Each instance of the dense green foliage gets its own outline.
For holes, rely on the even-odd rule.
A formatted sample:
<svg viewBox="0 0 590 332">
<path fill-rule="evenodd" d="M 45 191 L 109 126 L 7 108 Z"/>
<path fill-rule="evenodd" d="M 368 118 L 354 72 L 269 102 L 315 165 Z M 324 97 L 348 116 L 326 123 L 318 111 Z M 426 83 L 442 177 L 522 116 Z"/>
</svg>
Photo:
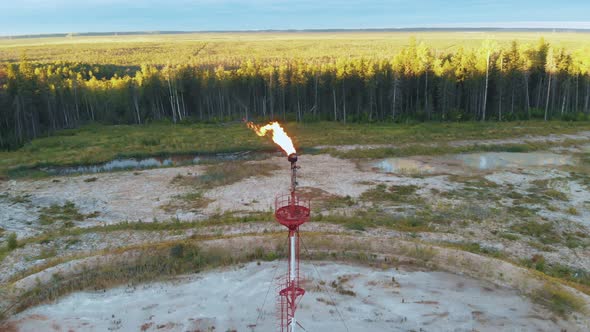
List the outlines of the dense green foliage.
<svg viewBox="0 0 590 332">
<path fill-rule="evenodd" d="M 496 42 L 484 41 L 478 48 L 463 48 L 441 51 L 411 39 L 408 45 L 397 52 L 379 49 L 378 56 L 347 57 L 337 52 L 338 56 L 296 57 L 248 56 L 242 52 L 226 59 L 208 56 L 207 60 L 175 65 L 143 64 L 121 66 L 72 62 L 32 62 L 23 57 L 19 63 L 9 63 L 0 67 L 0 146 L 6 148 L 17 146 L 30 139 L 63 128 L 73 128 L 90 121 L 112 124 L 142 124 L 156 120 L 213 122 L 247 119 L 275 119 L 305 122 L 323 120 L 346 122 L 500 120 L 559 118 L 569 120 L 586 119 L 590 110 L 590 58 L 588 50 L 555 48 L 542 39 L 533 46 L 516 43 L 501 47 Z M 205 46 L 192 51 L 196 59 Z"/>
</svg>

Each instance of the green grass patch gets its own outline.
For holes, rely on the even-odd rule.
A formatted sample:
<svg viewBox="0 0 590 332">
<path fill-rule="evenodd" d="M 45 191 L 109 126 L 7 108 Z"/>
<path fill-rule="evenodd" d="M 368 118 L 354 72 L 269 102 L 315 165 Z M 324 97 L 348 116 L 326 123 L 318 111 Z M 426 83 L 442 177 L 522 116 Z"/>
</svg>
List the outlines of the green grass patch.
<svg viewBox="0 0 590 332">
<path fill-rule="evenodd" d="M 18 242 L 16 233 L 11 233 L 8 237 L 6 245 L 6 249 L 7 251 L 11 251 L 17 248 L 18 246 Z"/>
<path fill-rule="evenodd" d="M 482 176 L 476 176 L 460 175 L 452 174 L 448 175 L 448 179 L 453 182 L 464 183 L 468 189 L 468 190 L 473 189 L 497 188 L 501 186 L 494 182 L 489 180 Z"/>
<path fill-rule="evenodd" d="M 175 212 L 180 209 L 184 210 L 195 211 L 203 209 L 207 207 L 212 200 L 208 198 L 204 197 L 203 193 L 199 191 L 173 196 L 171 201 L 166 204 L 161 206 L 161 209 L 167 212 L 171 213 Z"/>
<path fill-rule="evenodd" d="M 557 181 L 555 178 L 550 180 L 536 180 L 531 182 L 532 186 L 529 190 L 530 193 L 534 195 L 539 195 L 543 196 L 547 199 L 566 201 L 568 200 L 568 196 L 564 193 L 556 189 L 555 188 Z"/>
<path fill-rule="evenodd" d="M 567 195 L 555 189 L 548 189 L 544 191 L 544 194 L 555 200 L 567 201 L 568 199 Z"/>
<path fill-rule="evenodd" d="M 515 201 L 512 206 L 507 207 L 507 211 L 513 215 L 522 218 L 534 217 L 536 214 L 537 209 L 527 207 L 526 204 L 524 204 L 519 201 Z"/>
<path fill-rule="evenodd" d="M 353 216 L 337 215 L 321 215 L 314 218 L 314 221 L 340 224 L 349 229 L 363 231 L 370 228 L 383 227 L 405 232 L 425 232 L 434 231 L 427 219 L 416 216 L 392 216 L 377 210 L 356 210 Z"/>
<path fill-rule="evenodd" d="M 51 231 L 46 232 L 38 236 L 25 239 L 19 241 L 19 246 L 34 243 L 46 244 L 51 242 L 60 237 L 69 237 L 98 232 L 105 232 L 103 233 L 122 231 L 171 231 L 192 229 L 201 227 L 239 223 L 258 222 L 274 222 L 274 211 L 256 211 L 243 215 L 231 212 L 215 214 L 205 220 L 190 222 L 181 222 L 176 219 L 165 221 L 154 220 L 150 222 L 139 221 L 135 222 L 126 221 L 109 225 L 78 228 L 61 228 Z"/>
<path fill-rule="evenodd" d="M 559 243 L 563 240 L 555 228 L 554 224 L 550 222 L 545 222 L 528 221 L 512 225 L 510 228 L 513 232 L 539 239 L 543 244 L 555 244 Z"/>
<path fill-rule="evenodd" d="M 572 140 L 567 140 L 563 142 L 546 142 L 540 143 L 534 142 L 530 142 L 519 144 L 477 144 L 461 146 L 455 146 L 448 144 L 444 141 L 432 141 L 437 143 L 436 145 L 428 144 L 420 144 L 420 140 L 406 146 L 394 147 L 382 147 L 369 149 L 363 148 L 348 150 L 340 150 L 333 148 L 325 148 L 315 153 L 328 153 L 336 157 L 348 159 L 375 159 L 395 157 L 419 156 L 430 156 L 450 154 L 457 154 L 481 152 L 528 152 L 544 150 L 552 146 L 565 146 L 580 143 Z M 470 139 L 493 139 L 490 137 L 483 136 L 478 138 L 474 137 Z"/>
<path fill-rule="evenodd" d="M 451 181 L 464 184 L 461 189 L 456 189 L 439 193 L 439 196 L 458 201 L 473 202 L 499 202 L 502 198 L 499 193 L 499 190 L 494 190 L 501 187 L 497 184 L 480 176 L 449 175 L 448 178 Z"/>
<path fill-rule="evenodd" d="M 35 139 L 16 151 L 0 152 L 0 176 L 47 176 L 36 168 L 45 166 L 71 166 L 101 163 L 118 158 L 157 156 L 175 154 L 214 153 L 244 151 L 274 151 L 279 150 L 268 137 L 258 137 L 242 124 L 176 124 L 154 123 L 145 125 L 118 125 L 106 126 L 94 124 L 79 128 L 59 131 L 53 136 Z M 530 121 L 526 122 L 487 122 L 396 124 L 381 123 L 377 124 L 344 124 L 329 122 L 305 123 L 287 123 L 283 125 L 294 140 L 295 146 L 304 151 L 317 145 L 370 144 L 387 144 L 412 145 L 403 148 L 391 149 L 354 150 L 347 152 L 323 150 L 341 157 L 356 158 L 370 158 L 424 154 L 438 154 L 477 151 L 528 151 L 547 148 L 549 143 L 517 145 L 452 147 L 444 143 L 448 141 L 503 138 L 528 135 L 539 135 L 573 133 L 590 129 L 590 122 L 557 122 Z M 418 144 L 437 142 L 441 146 L 431 147 Z"/>
<path fill-rule="evenodd" d="M 581 232 L 569 233 L 565 232 L 563 235 L 565 238 L 565 244 L 568 248 L 572 249 L 577 248 L 587 248 L 590 244 L 590 240 L 587 239 L 587 235 L 585 233 Z"/>
<path fill-rule="evenodd" d="M 322 202 L 324 207 L 325 208 L 329 210 L 339 208 L 346 207 L 350 207 L 356 204 L 356 201 L 352 197 L 348 195 L 344 196 L 334 195 L 332 195 L 326 199 Z M 314 205 L 318 203 L 317 202 L 313 201 Z"/>
<path fill-rule="evenodd" d="M 520 239 L 520 236 L 516 235 L 518 234 L 508 233 L 500 233 L 498 236 L 504 239 L 506 239 L 512 241 L 516 241 Z"/>
<path fill-rule="evenodd" d="M 546 265 L 543 272 L 548 275 L 558 278 L 570 281 L 584 285 L 590 286 L 590 273 L 587 271 L 578 269 L 574 269 L 565 265 L 559 264 L 549 264 L 551 265 Z"/>
<path fill-rule="evenodd" d="M 461 242 L 459 243 L 454 243 L 450 244 L 450 247 L 478 254 L 482 254 L 496 258 L 503 258 L 507 255 L 498 249 L 481 246 L 479 243 L 471 242 Z"/>
<path fill-rule="evenodd" d="M 557 206 L 550 204 L 549 203 L 546 207 L 547 210 L 552 212 L 556 212 L 560 210 L 559 209 Z"/>
<path fill-rule="evenodd" d="M 344 225 L 347 229 L 359 231 L 365 231 L 367 226 L 366 223 L 359 219 L 354 219 L 344 222 Z"/>
<path fill-rule="evenodd" d="M 54 247 L 48 247 L 50 248 L 44 247 L 38 256 L 34 257 L 35 260 L 48 259 L 52 258 L 57 256 L 57 249 Z"/>
<path fill-rule="evenodd" d="M 210 189 L 215 187 L 233 184 L 249 177 L 269 176 L 274 171 L 280 169 L 278 165 L 271 163 L 252 164 L 244 161 L 230 161 L 211 165 L 207 165 L 204 174 L 198 175 L 177 175 L 171 183 L 180 185 L 191 186 L 200 189 Z M 287 167 L 284 172 L 288 172 Z"/>
<path fill-rule="evenodd" d="M 82 221 L 88 218 L 92 218 L 98 216 L 99 212 L 95 212 L 90 214 L 84 214 L 80 213 L 78 209 L 72 201 L 67 201 L 62 205 L 57 204 L 53 204 L 50 206 L 41 208 L 40 212 L 39 221 L 41 225 L 52 225 L 58 223 L 62 224 L 63 227 L 73 227 L 75 221 Z"/>
<path fill-rule="evenodd" d="M 16 249 L 19 245 L 23 244 L 18 242 L 17 236 L 15 233 L 11 233 L 8 237 L 5 245 L 4 246 L 0 246 L 0 262 L 2 262 L 5 257 L 12 251 Z"/>
<path fill-rule="evenodd" d="M 580 213 L 575 207 L 571 206 L 566 209 L 566 210 L 568 214 L 573 215 L 580 215 Z"/>
<path fill-rule="evenodd" d="M 534 301 L 550 309 L 553 313 L 562 317 L 566 317 L 574 312 L 583 312 L 585 302 L 576 296 L 565 290 L 560 285 L 547 283 L 543 287 L 534 292 L 532 297 Z"/>
<path fill-rule="evenodd" d="M 32 195 L 28 194 L 23 194 L 25 195 L 8 196 L 9 200 L 12 204 L 26 204 L 31 202 L 30 197 Z"/>
<path fill-rule="evenodd" d="M 415 246 L 405 247 L 401 250 L 403 255 L 417 259 L 423 265 L 434 259 L 438 252 L 435 248 L 431 247 L 423 246 L 415 244 Z"/>
<path fill-rule="evenodd" d="M 533 268 L 538 271 L 546 273 L 546 261 L 543 255 L 535 254 L 529 259 L 524 259 L 520 261 L 521 265 L 523 265 L 529 268 Z"/>
<path fill-rule="evenodd" d="M 79 238 L 74 237 L 70 237 L 72 238 L 67 239 L 65 243 L 65 247 L 66 249 L 76 245 L 80 243 L 81 242 Z"/>
<path fill-rule="evenodd" d="M 418 187 L 413 185 L 395 185 L 387 187 L 384 183 L 377 186 L 362 193 L 360 199 L 369 202 L 376 202 L 380 203 L 387 202 L 412 203 L 417 203 L 422 201 L 422 198 L 416 194 Z"/>
<path fill-rule="evenodd" d="M 343 196 L 332 194 L 322 189 L 314 187 L 298 187 L 298 195 L 303 198 L 312 202 L 312 208 L 316 214 L 326 210 L 328 211 L 340 208 L 351 207 L 357 203 L 355 199 L 348 195 L 347 196 Z"/>
</svg>

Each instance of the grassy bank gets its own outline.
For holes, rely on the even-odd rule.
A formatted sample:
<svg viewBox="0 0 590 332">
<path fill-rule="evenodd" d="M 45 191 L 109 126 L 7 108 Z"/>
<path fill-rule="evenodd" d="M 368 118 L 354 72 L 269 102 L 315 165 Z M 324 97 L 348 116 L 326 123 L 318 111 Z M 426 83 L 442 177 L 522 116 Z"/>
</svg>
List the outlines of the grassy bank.
<svg viewBox="0 0 590 332">
<path fill-rule="evenodd" d="M 0 176 L 36 175 L 30 170 L 42 166 L 61 166 L 100 163 L 120 157 L 135 157 L 180 154 L 233 152 L 238 151 L 273 151 L 277 149 L 269 138 L 261 138 L 255 135 L 241 123 L 231 124 L 198 124 L 188 125 L 154 124 L 138 126 L 111 126 L 91 125 L 76 129 L 61 131 L 52 136 L 34 140 L 16 151 L 0 152 Z M 416 143 L 435 143 L 443 145 L 447 142 L 459 140 L 491 139 L 540 135 L 574 133 L 590 129 L 590 122 L 552 122 L 529 121 L 523 122 L 482 123 L 477 122 L 453 123 L 389 124 L 345 124 L 326 122 L 302 124 L 290 123 L 285 125 L 287 132 L 293 137 L 296 147 L 305 152 L 314 152 L 313 146 L 321 145 L 378 144 L 406 145 Z M 443 147 L 438 149 L 421 147 L 413 149 L 406 146 L 403 154 L 414 152 L 420 154 L 431 150 L 441 154 L 448 150 Z M 391 149 L 377 149 L 367 155 L 363 154 L 358 157 L 371 157 L 373 153 L 380 156 L 390 154 L 395 155 L 400 153 Z M 356 157 L 354 154 L 345 157 Z"/>
<path fill-rule="evenodd" d="M 479 144 L 456 146 L 443 143 L 432 146 L 424 144 L 413 144 L 400 147 L 380 147 L 371 149 L 359 148 L 348 150 L 339 150 L 331 147 L 320 149 L 315 153 L 326 153 L 339 158 L 352 159 L 364 159 L 366 158 L 373 159 L 399 157 L 418 156 L 432 156 L 448 154 L 459 154 L 481 152 L 515 152 L 522 153 L 546 150 L 555 146 L 570 146 L 579 144 L 579 141 L 573 140 L 566 140 L 557 142 L 526 142 L 515 144 Z"/>
<path fill-rule="evenodd" d="M 240 240 L 240 236 L 233 238 L 235 241 L 208 243 L 197 240 L 183 240 L 117 249 L 102 253 L 105 259 L 97 265 L 71 274 L 54 273 L 51 278 L 43 282 L 39 281 L 30 289 L 12 294 L 9 299 L 12 305 L 0 309 L 0 320 L 14 313 L 43 302 L 54 300 L 64 295 L 75 291 L 87 289 L 101 290 L 124 284 L 132 286 L 145 282 L 164 279 L 176 275 L 188 273 L 198 273 L 207 269 L 258 260 L 271 261 L 285 257 L 285 247 L 279 234 L 265 234 L 263 242 L 261 237 Z M 449 269 L 449 263 L 454 264 L 459 262 L 441 253 L 444 247 L 434 247 L 416 242 L 405 242 L 394 246 L 375 249 L 368 243 L 361 241 L 338 241 L 338 237 L 333 237 L 320 233 L 306 233 L 305 241 L 302 245 L 302 256 L 306 261 L 311 260 L 351 261 L 383 268 L 390 268 L 405 265 L 424 267 L 431 269 Z M 559 280 L 539 274 L 534 271 L 523 272 L 540 282 L 542 287 L 527 291 L 535 301 L 547 307 L 555 314 L 565 316 L 575 312 L 584 313 L 584 302 L 563 287 Z M 492 271 L 490 275 L 483 272 L 484 279 L 496 273 Z M 502 263 L 496 260 L 487 262 Z"/>
<path fill-rule="evenodd" d="M 160 237 L 167 232 L 174 232 L 182 237 L 182 231 L 191 229 L 195 232 L 181 241 L 202 241 L 225 238 L 238 238 L 249 235 L 274 237 L 281 234 L 265 228 L 262 233 L 248 233 L 224 236 L 210 227 L 225 226 L 248 223 L 258 223 L 272 225 L 272 212 L 260 212 L 245 216 L 237 216 L 230 214 L 217 215 L 207 220 L 194 222 L 182 222 L 176 221 L 147 223 L 143 222 L 126 222 L 104 226 L 100 226 L 85 228 L 66 228 L 18 241 L 19 248 L 31 245 L 47 245 L 53 243 L 58 243 L 75 239 L 85 234 L 130 231 L 154 232 L 154 237 Z M 418 241 L 417 234 L 423 232 L 436 232 L 435 226 L 442 221 L 437 216 L 426 211 L 418 217 L 390 218 L 373 211 L 360 211 L 352 216 L 324 215 L 317 215 L 316 222 L 323 224 L 340 225 L 349 230 L 359 231 L 358 235 L 371 229 L 394 230 L 405 233 L 404 240 Z M 573 269 L 564 265 L 546 263 L 543 255 L 534 255 L 533 260 L 510 257 L 508 252 L 487 247 L 474 242 L 437 242 L 437 246 L 450 248 L 473 253 L 502 260 L 514 265 L 531 269 L 543 275 L 549 276 L 585 293 L 590 295 L 590 277 L 586 272 Z M 40 266 L 36 266 L 13 277 L 14 281 L 34 273 L 75 258 L 78 255 L 53 256 Z M 10 249 L 3 245 L 0 249 L 0 261 L 10 253 Z M 162 243 L 155 243 L 131 245 L 126 248 L 140 248 L 146 246 L 157 246 Z M 104 254 L 113 250 L 124 250 L 125 246 L 118 248 L 113 248 L 100 252 Z M 306 236 L 315 233 L 306 231 Z"/>
</svg>

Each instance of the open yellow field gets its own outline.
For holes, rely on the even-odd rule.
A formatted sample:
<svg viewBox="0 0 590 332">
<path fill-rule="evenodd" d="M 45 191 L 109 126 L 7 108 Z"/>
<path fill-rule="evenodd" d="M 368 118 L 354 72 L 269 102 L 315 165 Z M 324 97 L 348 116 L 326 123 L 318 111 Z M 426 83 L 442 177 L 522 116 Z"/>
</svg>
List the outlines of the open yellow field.
<svg viewBox="0 0 590 332">
<path fill-rule="evenodd" d="M 369 31 L 365 32 L 271 32 L 159 34 L 90 37 L 86 36 L 10 39 L 0 39 L 0 62 L 17 62 L 24 53 L 32 61 L 46 62 L 63 61 L 124 65 L 180 63 L 232 61 L 247 58 L 271 59 L 295 57 L 305 59 L 314 59 L 328 57 L 349 57 L 386 58 L 391 56 L 408 44 L 411 37 L 423 42 L 435 50 L 447 52 L 461 47 L 470 48 L 479 47 L 485 39 L 496 40 L 501 47 L 516 39 L 521 44 L 535 44 L 542 36 L 554 46 L 569 49 L 590 48 L 590 33 L 572 32 L 452 32 L 448 31 L 432 32 L 380 32 Z"/>
</svg>

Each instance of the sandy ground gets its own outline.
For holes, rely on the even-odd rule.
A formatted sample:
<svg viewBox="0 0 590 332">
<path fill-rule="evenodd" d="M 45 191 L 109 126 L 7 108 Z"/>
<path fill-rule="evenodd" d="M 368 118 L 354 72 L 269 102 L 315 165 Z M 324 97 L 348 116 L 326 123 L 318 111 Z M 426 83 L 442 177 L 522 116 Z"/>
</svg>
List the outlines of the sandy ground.
<svg viewBox="0 0 590 332">
<path fill-rule="evenodd" d="M 6 233 L 15 232 L 19 238 L 35 235 L 52 227 L 41 226 L 38 221 L 40 210 L 53 204 L 62 205 L 68 201 L 73 202 L 81 213 L 94 216 L 74 222 L 76 226 L 83 227 L 129 221 L 149 222 L 176 219 L 187 221 L 199 220 L 211 215 L 231 211 L 267 211 L 273 207 L 275 194 L 289 190 L 289 165 L 283 157 L 273 157 L 267 160 L 247 162 L 246 166 L 257 167 L 264 162 L 278 165 L 280 169 L 264 177 L 250 177 L 233 184 L 214 188 L 205 192 L 204 196 L 212 201 L 204 210 L 198 211 L 180 208 L 174 211 L 165 211 L 162 207 L 174 200 L 175 196 L 190 192 L 192 188 L 171 184 L 176 175 L 198 175 L 203 173 L 203 166 L 193 166 L 107 173 L 73 176 L 61 176 L 38 180 L 0 181 L 0 225 Z M 420 157 L 394 158 L 363 162 L 358 165 L 353 161 L 335 158 L 328 155 L 304 155 L 300 157 L 299 187 L 318 188 L 331 195 L 357 197 L 378 183 L 390 183 L 396 185 L 416 185 L 426 197 L 430 189 L 445 191 L 462 188 L 462 183 L 450 181 L 445 175 L 484 175 L 492 181 L 496 178 L 504 184 L 514 181 L 521 183 L 538 179 L 543 176 L 540 172 L 556 173 L 558 168 L 575 164 L 575 158 L 568 154 L 536 152 L 532 153 L 480 153 L 435 157 Z M 570 195 L 572 205 L 578 208 L 581 214 L 561 217 L 583 223 L 590 218 L 586 204 L 590 202 L 590 188 L 571 181 L 570 185 L 558 189 Z M 568 177 L 568 172 L 561 172 L 561 176 Z"/>
<path fill-rule="evenodd" d="M 84 227 L 128 221 L 133 222 L 140 220 L 144 222 L 163 221 L 177 218 L 183 221 L 201 220 L 209 215 L 231 211 L 267 211 L 274 206 L 275 194 L 287 192 L 290 184 L 289 163 L 283 157 L 275 157 L 267 160 L 250 162 L 252 168 L 262 163 L 275 163 L 282 168 L 265 177 L 251 177 L 230 185 L 218 187 L 205 192 L 205 196 L 213 201 L 202 211 L 192 211 L 180 210 L 168 212 L 161 209 L 177 195 L 190 191 L 191 188 L 170 184 L 176 175 L 196 175 L 202 173 L 202 166 L 156 169 L 132 172 L 101 173 L 89 175 L 52 177 L 48 179 L 0 182 L 0 211 L 0 227 L 4 228 L 6 233 L 15 232 L 19 238 L 35 235 L 48 228 L 38 224 L 40 209 L 55 204 L 62 205 L 68 201 L 73 202 L 82 214 L 98 213 L 96 217 L 76 222 L 76 226 Z M 456 188 L 460 185 L 446 181 L 444 177 L 434 177 L 427 179 L 409 178 L 392 174 L 384 174 L 360 171 L 354 162 L 335 158 L 328 155 L 307 155 L 301 157 L 298 182 L 301 187 L 320 188 L 333 195 L 357 197 L 378 182 L 389 182 L 401 185 L 415 184 L 427 188 L 435 188 L 447 190 Z M 26 202 L 14 202 L 14 197 L 26 197 Z M 97 179 L 89 183 L 87 179 Z"/>
<path fill-rule="evenodd" d="M 426 189 L 433 188 L 448 190 L 457 188 L 460 184 L 454 184 L 442 177 L 434 177 L 427 179 L 409 178 L 392 174 L 386 174 L 360 170 L 354 162 L 332 157 L 328 155 L 305 155 L 300 157 L 298 176 L 298 183 L 301 188 L 318 188 L 332 195 L 358 197 L 377 183 L 394 183 L 400 185 L 418 185 Z M 277 157 L 264 161 L 278 164 L 283 169 L 273 172 L 271 176 L 263 177 L 251 177 L 231 185 L 219 187 L 207 192 L 205 196 L 215 201 L 205 209 L 205 213 L 213 213 L 217 211 L 267 211 L 274 206 L 275 194 L 288 193 L 290 182 L 290 174 L 289 165 L 285 158 Z M 257 162 L 253 162 L 251 166 L 256 167 Z"/>
<path fill-rule="evenodd" d="M 444 194 L 452 191 L 467 192 L 465 178 L 485 179 L 496 184 L 498 188 L 480 188 L 484 193 L 503 194 L 509 189 L 526 196 L 536 180 L 551 180 L 553 188 L 566 196 L 565 200 L 550 200 L 526 206 L 537 210 L 531 220 L 554 223 L 559 231 L 588 233 L 590 222 L 590 186 L 574 173 L 588 174 L 588 169 L 576 168 L 576 154 L 589 149 L 590 144 L 527 154 L 485 153 L 454 156 L 398 158 L 360 162 L 340 159 L 327 155 L 300 155 L 299 186 L 303 189 L 320 189 L 328 195 L 349 196 L 357 202 L 352 206 L 321 213 L 352 213 L 367 206 L 356 200 L 364 192 L 380 184 L 391 186 L 416 186 L 418 194 L 429 207 L 448 206 L 455 210 L 475 208 L 505 215 L 516 200 L 508 198 L 495 202 L 482 199 L 471 206 L 459 199 L 445 198 Z M 287 191 L 289 184 L 289 165 L 283 156 L 245 163 L 251 168 L 272 162 L 280 168 L 263 177 L 250 177 L 233 184 L 217 187 L 203 193 L 211 202 L 205 209 L 166 211 L 161 208 L 192 188 L 171 183 L 176 175 L 197 175 L 205 172 L 202 166 L 192 166 L 56 177 L 36 180 L 0 181 L 0 225 L 5 233 L 16 232 L 19 238 L 40 234 L 55 227 L 39 225 L 41 208 L 72 201 L 82 214 L 96 214 L 91 218 L 74 222 L 77 227 L 112 224 L 127 221 L 162 222 L 171 220 L 196 221 L 218 213 L 266 211 L 273 207 L 275 194 Z M 322 273 L 334 279 L 341 271 L 355 276 L 350 285 L 357 297 L 335 295 L 339 309 L 354 318 L 349 325 L 350 331 L 429 330 L 476 330 L 558 331 L 562 328 L 575 331 L 565 323 L 546 320 L 549 315 L 514 293 L 452 275 L 420 272 L 387 272 L 329 264 Z M 218 331 L 234 327 L 244 332 L 252 321 L 252 303 L 259 304 L 271 278 L 268 271 L 251 264 L 243 270 L 186 277 L 173 283 L 153 284 L 137 290 L 118 288 L 102 294 L 76 293 L 53 305 L 34 308 L 10 320 L 25 331 L 64 330 L 138 330 L 143 325 L 148 330 L 203 330 L 214 325 Z M 132 231 L 86 233 L 73 237 L 58 237 L 47 243 L 33 243 L 12 251 L 0 264 L 0 285 L 19 273 L 61 258 L 91 255 L 98 250 L 109 250 L 130 245 L 182 239 L 197 235 L 230 235 L 278 231 L 281 227 L 268 220 L 257 222 L 175 231 L 144 232 Z M 449 230 L 411 234 L 388 229 L 368 229 L 360 234 L 370 237 L 386 236 L 391 240 L 413 237 L 428 243 L 478 243 L 481 247 L 500 250 L 515 261 L 542 255 L 549 264 L 559 263 L 586 273 L 590 270 L 590 245 L 569 248 L 564 243 L 548 244 L 549 249 L 540 249 L 529 244 L 537 239 L 522 236 L 514 242 L 495 235 L 510 231 L 510 223 L 522 221 L 518 215 L 510 215 L 502 224 L 487 221 L 455 225 Z M 301 309 L 302 322 L 307 331 L 344 330 L 337 325 L 329 325 L 338 318 L 334 306 L 326 305 L 327 294 L 314 288 L 312 282 Z M 354 232 L 342 226 L 311 221 L 304 231 L 349 234 Z M 416 212 L 411 204 L 378 207 L 395 216 Z M 268 331 L 275 325 L 270 310 L 255 331 Z M 589 139 L 590 131 L 575 135 L 549 136 L 546 140 Z M 392 273 L 399 273 L 399 290 L 386 283 Z M 238 284 L 247 296 L 240 302 L 229 296 L 236 291 Z M 477 144 L 519 143 L 519 139 L 482 141 Z M 96 306 L 105 300 L 110 304 L 101 310 Z M 55 250 L 55 256 L 44 258 L 44 253 Z M 0 235 L 0 247 L 7 240 Z M 568 208 L 574 208 L 577 213 L 569 213 Z M 457 287 L 462 283 L 470 287 Z"/>
<path fill-rule="evenodd" d="M 273 157 L 267 160 L 247 162 L 252 167 L 273 162 L 280 168 L 263 177 L 250 177 L 233 184 L 214 188 L 203 194 L 212 201 L 207 208 L 198 211 L 181 209 L 167 212 L 161 207 L 191 188 L 170 183 L 176 175 L 202 175 L 203 166 L 192 166 L 74 176 L 61 176 L 38 180 L 24 180 L 0 182 L 0 227 L 5 229 L 4 235 L 15 231 L 19 238 L 39 234 L 46 230 L 52 230 L 52 226 L 41 226 L 38 220 L 39 212 L 42 207 L 73 201 L 83 214 L 98 212 L 98 216 L 74 223 L 80 227 L 141 220 L 145 222 L 164 221 L 175 219 L 194 221 L 222 212 L 238 212 L 267 211 L 273 207 L 275 194 L 287 191 L 289 184 L 289 165 L 283 157 Z M 559 229 L 566 229 L 571 232 L 586 232 L 590 222 L 590 188 L 575 179 L 569 179 L 572 158 L 569 150 L 562 155 L 549 154 L 544 152 L 527 154 L 470 154 L 466 156 L 419 157 L 397 158 L 363 162 L 358 165 L 354 161 L 335 158 L 328 155 L 304 155 L 300 156 L 299 184 L 302 189 L 315 188 L 323 190 L 327 194 L 357 198 L 365 191 L 380 183 L 397 186 L 413 185 L 418 187 L 417 193 L 433 206 L 445 205 L 464 210 L 464 203 L 442 198 L 440 193 L 464 189 L 465 183 L 453 180 L 448 174 L 478 176 L 502 186 L 513 185 L 516 191 L 524 195 L 533 181 L 552 179 L 560 180 L 555 189 L 567 195 L 567 202 L 556 201 L 557 210 L 549 211 L 547 205 L 529 206 L 537 209 L 538 217 L 555 221 Z M 7 280 L 19 272 L 46 263 L 43 253 L 54 249 L 60 257 L 127 245 L 176 239 L 191 236 L 191 232 L 176 234 L 143 234 L 136 231 L 112 234 L 86 234 L 74 239 L 76 243 L 68 243 L 66 239 L 60 239 L 48 244 L 33 244 L 16 250 L 0 263 L 0 282 Z M 507 226 L 474 223 L 449 232 L 419 233 L 415 236 L 430 242 L 475 242 L 487 247 L 502 250 L 519 259 L 541 254 L 550 262 L 564 263 L 577 269 L 590 270 L 590 247 L 568 248 L 562 245 L 543 252 L 526 244 L 526 241 L 507 241 L 491 235 L 490 230 L 499 229 L 505 233 Z M 513 204 L 511 199 L 505 199 L 500 206 L 492 202 L 481 201 L 480 207 L 495 208 L 504 211 Z M 270 229 L 268 225 L 256 225 L 254 231 L 243 224 L 231 234 Z M 498 166 L 480 170 L 481 158 L 487 159 L 493 156 L 501 163 L 484 164 Z M 395 215 L 413 213 L 409 205 L 406 210 L 383 207 Z M 355 205 L 349 208 L 335 209 L 335 213 L 353 213 L 362 206 Z M 577 214 L 567 213 L 567 207 L 575 207 Z M 533 166 L 536 161 L 546 162 L 541 166 Z M 395 168 L 390 170 L 382 167 L 384 163 Z M 490 190 L 502 192 L 505 187 Z M 1 246 L 7 237 L 0 237 Z M 223 228 L 218 234 L 227 234 Z"/>
<path fill-rule="evenodd" d="M 297 319 L 307 331 L 344 331 L 346 326 L 349 331 L 474 331 L 578 331 L 566 321 L 549 319 L 549 313 L 512 291 L 468 278 L 442 272 L 429 272 L 399 269 L 376 270 L 354 265 L 318 262 L 301 264 L 302 273 L 306 276 L 305 287 L 307 292 L 298 306 Z M 286 267 L 286 262 L 271 262 L 259 264 L 251 263 L 244 266 L 212 271 L 203 274 L 180 277 L 168 282 L 161 282 L 132 287 L 121 287 L 102 292 L 80 292 L 72 294 L 53 303 L 31 308 L 11 318 L 3 327 L 7 331 L 214 331 L 273 331 L 277 325 L 275 305 L 275 289 L 278 284 L 277 277 Z M 339 293 L 329 285 L 333 282 L 342 284 L 342 289 L 354 292 L 354 296 Z"/>
<path fill-rule="evenodd" d="M 526 189 L 530 188 L 533 181 L 540 180 L 554 180 L 553 188 L 566 195 L 567 199 L 567 203 L 559 202 L 554 202 L 556 206 L 565 207 L 572 207 L 576 209 L 577 214 L 567 213 L 565 208 L 554 211 L 549 211 L 547 205 L 529 205 L 529 207 L 533 207 L 538 209 L 537 214 L 545 219 L 556 221 L 561 224 L 571 222 L 577 223 L 586 227 L 590 226 L 590 187 L 577 181 L 568 179 L 570 175 L 569 173 L 558 169 L 536 169 L 529 169 L 518 172 L 512 171 L 499 171 L 485 176 L 485 178 L 497 184 L 502 185 L 510 184 L 516 187 L 516 191 L 526 195 Z M 590 267 L 590 264 L 586 266 Z"/>
<path fill-rule="evenodd" d="M 160 206 L 168 202 L 174 196 L 179 194 L 179 189 L 169 184 L 177 174 L 198 173 L 202 170 L 200 166 L 188 166 L 186 167 L 154 169 L 136 172 L 126 172 L 104 173 L 75 176 L 61 176 L 38 180 L 24 180 L 0 182 L 0 194 L 5 194 L 0 199 L 0 226 L 4 228 L 7 233 L 16 232 L 18 237 L 25 237 L 40 233 L 44 228 L 37 222 L 40 208 L 50 206 L 54 204 L 62 205 L 68 201 L 73 202 L 82 214 L 98 213 L 98 216 L 77 222 L 76 226 L 82 227 L 128 221 L 134 222 L 139 220 L 150 222 L 154 220 L 167 220 L 176 216 L 162 210 Z M 26 197 L 26 202 L 14 202 L 14 197 Z"/>
</svg>

